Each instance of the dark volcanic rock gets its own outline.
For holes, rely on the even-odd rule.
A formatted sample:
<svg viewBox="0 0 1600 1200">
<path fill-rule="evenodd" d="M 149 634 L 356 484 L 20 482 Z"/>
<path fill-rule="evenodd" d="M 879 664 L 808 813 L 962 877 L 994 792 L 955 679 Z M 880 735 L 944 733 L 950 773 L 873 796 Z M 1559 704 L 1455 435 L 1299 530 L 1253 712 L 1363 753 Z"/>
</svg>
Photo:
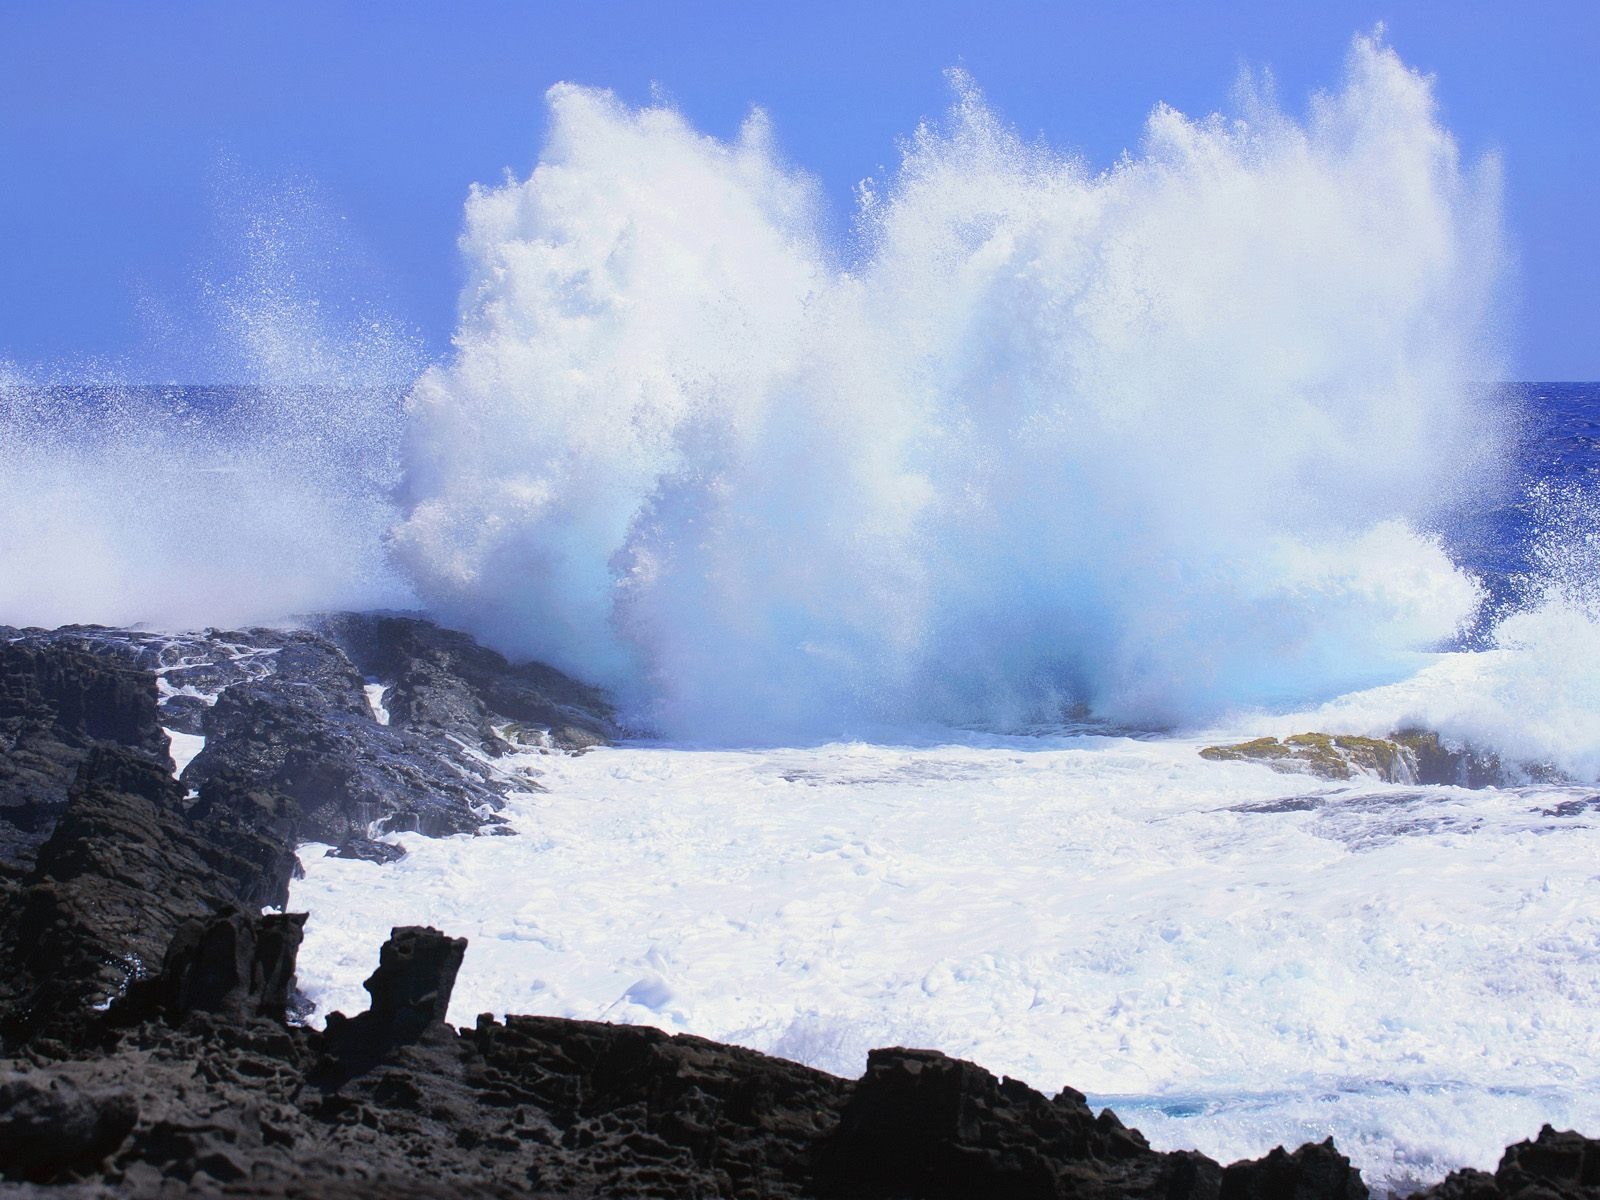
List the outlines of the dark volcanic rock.
<svg viewBox="0 0 1600 1200">
<path fill-rule="evenodd" d="M 873 1050 L 866 1069 L 821 1157 L 821 1183 L 838 1194 L 854 1197 L 1005 1198 L 1049 1200 L 1072 1196 L 1126 1194 L 1215 1197 L 1219 1172 L 1209 1161 L 1153 1153 L 1140 1133 L 1125 1128 L 1108 1109 L 1096 1118 L 1078 1092 L 1064 1091 L 1052 1101 L 1018 1081 L 999 1079 L 975 1065 L 933 1051 Z"/>
<path fill-rule="evenodd" d="M 1558 1131 L 1545 1124 L 1534 1140 L 1521 1142 L 1508 1147 L 1493 1175 L 1470 1169 L 1453 1173 L 1423 1195 L 1432 1200 L 1551 1200 L 1552 1196 L 1568 1200 L 1600 1200 L 1600 1141 L 1571 1131 Z"/>
<path fill-rule="evenodd" d="M 13 856 L 0 873 L 0 1033 L 13 1060 L 0 1060 L 0 1170 L 8 1193 L 57 1197 L 292 1196 L 659 1198 L 1089 1200 L 1365 1200 L 1365 1185 L 1330 1141 L 1224 1168 L 1197 1153 L 1163 1153 L 1070 1089 L 1053 1098 L 930 1050 L 875 1050 L 859 1083 L 727 1045 L 640 1028 L 517 1015 L 458 1031 L 443 1022 L 466 943 L 428 928 L 396 928 L 367 984 L 372 1006 L 352 1019 L 331 1013 L 324 1032 L 288 1023 L 303 914 L 254 914 L 284 904 L 298 840 L 317 836 L 353 856 L 384 858 L 393 848 L 368 840 L 372 822 L 433 833 L 478 830 L 509 783 L 483 756 L 526 733 L 575 749 L 612 734 L 611 711 L 597 694 L 543 667 L 514 667 L 460 635 L 404 618 L 329 618 L 330 635 L 262 630 L 174 637 L 81 627 L 52 633 L 0 631 L 0 853 Z M 1495 1174 L 1460 1171 L 1427 1194 L 1431 1200 L 1600 1200 L 1600 1142 L 1550 1130 L 1509 1149 Z M 158 723 L 202 729 L 208 744 L 178 784 Z M 387 680 L 393 726 L 380 725 L 366 704 L 362 672 Z"/>
<path fill-rule="evenodd" d="M 483 763 L 419 734 L 378 725 L 368 708 L 359 679 L 346 663 L 347 674 L 325 674 L 310 681 L 288 676 L 236 685 L 223 692 L 205 718 L 206 745 L 184 774 L 185 782 L 204 791 L 207 781 L 225 775 L 292 799 L 298 808 L 298 838 L 337 845 L 351 838 L 365 838 L 379 821 L 390 831 L 416 830 L 432 837 L 467 832 L 498 821 L 493 812 L 503 803 L 503 787 Z"/>
<path fill-rule="evenodd" d="M 326 1078 L 345 1078 L 372 1065 L 396 1047 L 415 1042 L 432 1028 L 443 1027 L 453 986 L 467 947 L 466 939 L 451 938 L 430 927 L 396 927 L 382 947 L 378 969 L 363 983 L 372 1000 L 368 1012 L 349 1019 L 338 1013 L 329 1015 L 326 1032 L 327 1049 L 331 1060 Z"/>
<path fill-rule="evenodd" d="M 472 831 L 496 820 L 492 812 L 502 804 L 502 792 L 482 764 L 466 762 L 417 735 L 377 725 L 357 688 L 359 706 L 325 704 L 325 692 L 286 681 L 240 684 L 224 692 L 206 717 L 206 746 L 185 772 L 185 782 L 204 789 L 206 781 L 224 773 L 292 799 L 298 808 L 298 837 L 337 845 L 352 837 L 364 838 L 377 822 L 393 831 L 416 830 L 433 837 Z"/>
<path fill-rule="evenodd" d="M 1219 1200 L 1366 1200 L 1368 1191 L 1359 1174 L 1329 1140 L 1319 1144 L 1306 1144 L 1290 1154 L 1279 1146 L 1262 1159 L 1232 1164 L 1223 1171 Z"/>
<path fill-rule="evenodd" d="M 92 1093 L 81 1090 L 72 1080 L 40 1072 L 0 1078 L 0 1171 L 7 1179 L 47 1181 L 65 1171 L 89 1172 L 122 1144 L 138 1119 L 138 1110 L 133 1098 L 124 1092 Z"/>
<path fill-rule="evenodd" d="M 759 1197 L 765 1200 L 1021 1200 L 1099 1197 L 1132 1200 L 1363 1200 L 1367 1189 L 1330 1142 L 1223 1168 L 1198 1153 L 1158 1153 L 1107 1110 L 1097 1115 L 1070 1089 L 1053 1098 L 932 1051 L 874 1051 L 862 1081 L 853 1082 L 755 1052 L 651 1029 L 540 1017 L 479 1018 L 475 1029 L 456 1031 L 441 1021 L 465 944 L 430 929 L 398 928 L 382 950 L 368 1013 L 331 1021 L 326 1034 L 273 1021 L 298 942 L 298 921 L 224 911 L 184 926 L 165 955 L 161 974 L 113 1012 L 136 1021 L 141 996 L 161 995 L 164 1019 L 111 1028 L 85 1052 L 21 1074 L 0 1062 L 0 1165 L 12 1178 L 55 1179 L 54 1197 L 326 1196 L 641 1198 Z M 1509 1148 L 1496 1175 L 1461 1171 L 1426 1195 L 1432 1200 L 1600 1200 L 1600 1142 L 1545 1129 L 1536 1141 Z"/>
<path fill-rule="evenodd" d="M 0 920 L 0 1028 L 9 1040 L 68 1033 L 80 1027 L 85 1006 L 103 1003 L 152 971 L 180 924 L 225 903 L 284 902 L 293 855 L 278 836 L 235 823 L 184 812 L 182 790 L 166 767 L 126 749 L 96 747 L 81 769 L 66 810 L 19 891 L 6 902 Z"/>
<path fill-rule="evenodd" d="M 54 640 L 52 635 L 29 633 L 14 641 L 0 640 L 0 876 L 21 877 L 66 807 L 68 792 L 80 766 L 97 744 L 118 744 L 158 762 L 167 762 L 167 740 L 158 722 L 155 679 L 136 665 L 132 655 L 95 651 L 70 639 Z"/>
<path fill-rule="evenodd" d="M 384 702 L 394 727 L 455 735 L 494 754 L 506 746 L 502 732 L 513 740 L 538 744 L 544 737 L 556 748 L 577 750 L 609 742 L 618 735 L 613 709 L 602 693 L 540 663 L 512 666 L 503 656 L 476 643 L 469 636 L 414 618 L 368 614 L 341 614 L 323 619 L 322 627 L 368 675 L 388 683 Z"/>
<path fill-rule="evenodd" d="M 125 999 L 113 1007 L 112 1019 L 124 1022 L 164 1014 L 171 1020 L 196 1012 L 214 1013 L 238 1022 L 257 1015 L 283 1021 L 289 1011 L 294 989 L 295 964 L 307 913 L 252 915 L 226 905 L 208 917 L 191 919 L 180 926 L 167 950 L 158 977 L 135 984 Z"/>
</svg>

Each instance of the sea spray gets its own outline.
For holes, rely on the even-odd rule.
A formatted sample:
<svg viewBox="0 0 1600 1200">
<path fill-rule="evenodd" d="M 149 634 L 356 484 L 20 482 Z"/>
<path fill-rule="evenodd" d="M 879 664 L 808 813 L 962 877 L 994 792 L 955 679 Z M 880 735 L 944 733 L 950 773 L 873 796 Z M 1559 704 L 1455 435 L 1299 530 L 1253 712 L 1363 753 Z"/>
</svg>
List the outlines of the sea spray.
<svg viewBox="0 0 1600 1200">
<path fill-rule="evenodd" d="M 178 628 L 280 620 L 309 610 L 414 603 L 388 559 L 382 535 L 399 514 L 393 505 L 404 392 L 423 365 L 413 335 L 374 306 L 347 300 L 358 284 L 340 272 L 349 252 L 338 238 L 337 223 L 311 189 L 292 187 L 244 201 L 237 186 L 226 195 L 231 261 L 212 268 L 202 286 L 198 312 L 211 331 L 213 371 L 236 382 L 224 387 L 134 386 L 116 363 L 50 371 L 0 369 L 0 623 L 47 624 L 81 621 Z"/>
<path fill-rule="evenodd" d="M 1141 152 L 1100 173 L 1015 135 L 961 76 L 946 120 L 917 130 L 893 179 L 863 190 L 852 255 L 825 243 L 810 181 L 783 163 L 759 114 L 728 144 L 698 133 L 668 108 L 627 109 L 606 93 L 565 85 L 550 91 L 551 138 L 529 179 L 473 191 L 462 242 L 469 272 L 453 360 L 426 372 L 412 394 L 395 554 L 430 608 L 511 653 L 542 658 L 616 688 L 638 721 L 679 736 L 743 739 L 832 734 L 885 721 L 1014 722 L 1079 710 L 1150 726 L 1194 721 L 1239 705 L 1286 703 L 1397 677 L 1471 615 L 1478 591 L 1427 532 L 1495 475 L 1498 428 L 1473 380 L 1498 378 L 1494 301 L 1501 261 L 1496 164 L 1463 165 L 1425 79 L 1373 39 L 1355 41 L 1340 91 L 1315 97 L 1302 121 L 1247 90 L 1237 116 L 1191 120 L 1164 106 L 1151 115 Z"/>
<path fill-rule="evenodd" d="M 1331 728 L 1378 735 L 1408 725 L 1436 730 L 1450 742 L 1495 755 L 1509 780 L 1528 782 L 1552 776 L 1600 784 L 1600 531 L 1600 480 L 1589 478 L 1534 484 L 1525 496 L 1534 538 L 1527 549 L 1528 569 L 1517 582 L 1522 595 L 1494 624 L 1482 650 L 1436 655 L 1414 674 L 1393 684 L 1344 695 L 1312 711 L 1279 716 L 1273 729 Z"/>
</svg>

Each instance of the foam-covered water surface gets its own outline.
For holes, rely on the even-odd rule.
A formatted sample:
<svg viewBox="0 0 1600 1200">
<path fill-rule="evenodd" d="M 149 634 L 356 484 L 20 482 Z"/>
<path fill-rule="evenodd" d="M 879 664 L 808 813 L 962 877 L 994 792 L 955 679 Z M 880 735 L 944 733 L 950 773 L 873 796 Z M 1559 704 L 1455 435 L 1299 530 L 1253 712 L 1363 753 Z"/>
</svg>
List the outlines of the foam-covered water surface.
<svg viewBox="0 0 1600 1200">
<path fill-rule="evenodd" d="M 451 1009 L 459 1023 L 482 1011 L 518 1011 L 651 1024 L 743 1044 L 855 1075 L 872 1045 L 935 1046 L 1049 1090 L 1067 1084 L 1107 1098 L 1162 1146 L 1194 1146 L 1225 1159 L 1332 1134 L 1374 1181 L 1432 1178 L 1459 1164 L 1491 1167 L 1502 1147 L 1549 1122 L 1600 1125 L 1600 1047 L 1593 1015 L 1600 996 L 1600 808 L 1582 788 L 1420 788 L 1281 775 L 1257 765 L 1205 763 L 1187 739 L 997 739 L 950 745 L 833 744 L 811 749 L 730 751 L 635 747 L 536 759 L 548 793 L 519 796 L 507 811 L 520 837 L 436 840 L 400 835 L 409 857 L 387 868 L 305 852 L 290 904 L 311 910 L 300 978 L 321 1009 L 361 1010 L 372 946 L 396 923 L 429 923 L 472 940 Z"/>
<path fill-rule="evenodd" d="M 548 91 L 549 135 L 533 172 L 470 191 L 461 239 L 465 281 L 451 354 L 428 366 L 396 325 L 364 311 L 337 321 L 338 255 L 308 244 L 299 218 L 251 222 L 242 277 L 218 292 L 243 387 L 79 388 L 0 369 L 0 624 L 228 625 L 345 608 L 406 607 L 612 691 L 627 727 L 662 741 L 527 761 L 550 790 L 518 796 L 505 812 L 520 836 L 402 840 L 409 856 L 385 868 L 305 849 L 291 904 L 310 910 L 301 979 L 322 1010 L 364 1008 L 360 983 L 391 924 L 426 923 L 472 939 L 452 1013 L 520 1011 L 650 1023 L 747 1044 L 852 1075 L 875 1044 L 933 1045 L 1051 1090 L 1065 1083 L 1107 1098 L 1158 1142 L 1232 1158 L 1332 1133 L 1369 1176 L 1398 1186 L 1493 1157 L 1544 1121 L 1600 1129 L 1600 386 L 1484 384 L 1505 375 L 1500 165 L 1463 159 L 1425 77 L 1364 36 L 1337 84 L 1297 107 L 1247 79 L 1229 113 L 1188 116 L 1158 105 L 1130 153 L 1103 167 L 1017 134 L 958 72 L 948 113 L 916 129 L 842 222 L 760 112 L 727 141 L 698 132 L 679 112 L 567 83 Z M 1524 785 L 1476 790 L 1320 780 L 1198 757 L 1204 742 L 1306 732 L 1386 736 L 1415 726 Z M 167 673 L 162 696 L 197 722 L 172 735 L 175 760 L 197 749 L 208 692 Z M 387 720 L 384 684 L 369 680 L 372 716 Z"/>
</svg>

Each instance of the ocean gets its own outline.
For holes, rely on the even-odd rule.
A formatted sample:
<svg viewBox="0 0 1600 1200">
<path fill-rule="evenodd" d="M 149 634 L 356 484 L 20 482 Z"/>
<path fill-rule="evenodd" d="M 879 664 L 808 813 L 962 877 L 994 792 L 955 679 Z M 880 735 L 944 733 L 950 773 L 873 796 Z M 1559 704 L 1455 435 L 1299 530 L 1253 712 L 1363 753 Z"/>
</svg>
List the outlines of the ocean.
<svg viewBox="0 0 1600 1200">
<path fill-rule="evenodd" d="M 515 756 L 543 784 L 508 803 L 514 837 L 392 838 L 409 854 L 385 867 L 305 850 L 290 904 L 310 912 L 299 975 L 317 1013 L 360 1010 L 372 952 L 393 924 L 428 923 L 471 940 L 451 1016 L 513 1011 L 657 1024 L 856 1074 L 872 1045 L 936 1046 L 1043 1089 L 1084 1089 L 1163 1147 L 1194 1146 L 1224 1161 L 1332 1135 L 1375 1185 L 1400 1189 L 1494 1157 L 1543 1123 L 1600 1129 L 1600 384 L 1483 384 L 1506 374 L 1498 174 L 1458 153 L 1423 78 L 1374 41 L 1357 39 L 1343 83 L 1296 118 L 1261 97 L 1235 122 L 1155 110 L 1138 151 L 1104 172 L 1018 137 L 959 75 L 951 112 L 908 138 L 897 171 L 863 185 L 847 245 L 830 237 L 813 181 L 783 160 L 759 115 L 726 142 L 700 134 L 679 113 L 564 84 L 551 90 L 548 144 L 530 176 L 471 191 L 461 241 L 466 280 L 450 354 L 430 366 L 389 360 L 382 328 L 329 329 L 272 290 L 245 341 L 258 366 L 249 387 L 76 387 L 0 372 L 0 623 L 234 627 L 341 609 L 419 610 L 517 659 L 539 659 L 611 691 L 635 738 L 578 756 Z M 1420 728 L 1493 770 L 1492 787 L 1328 777 L 1202 756 L 1203 748 L 1309 733 L 1379 738 Z"/>
</svg>

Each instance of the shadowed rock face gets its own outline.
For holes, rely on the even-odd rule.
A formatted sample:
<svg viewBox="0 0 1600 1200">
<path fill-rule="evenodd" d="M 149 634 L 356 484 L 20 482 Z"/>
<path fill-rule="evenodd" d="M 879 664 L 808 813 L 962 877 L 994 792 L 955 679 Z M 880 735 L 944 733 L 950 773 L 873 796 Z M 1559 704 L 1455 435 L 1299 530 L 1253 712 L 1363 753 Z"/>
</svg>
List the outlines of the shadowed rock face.
<svg viewBox="0 0 1600 1200">
<path fill-rule="evenodd" d="M 1215 1200 L 1222 1171 L 1204 1156 L 1157 1154 L 1137 1131 L 1126 1129 L 1109 1109 L 1095 1116 L 1080 1093 L 1068 1090 L 1051 1100 L 1018 1081 L 997 1078 L 980 1068 L 933 1051 L 873 1050 L 864 1077 L 854 1088 L 837 1127 L 820 1146 L 818 1185 L 841 1195 L 890 1198 L 909 1194 L 941 1199 L 991 1195 L 1043 1200 L 1089 1194 L 1156 1195 Z"/>
<path fill-rule="evenodd" d="M 9 1179 L 46 1181 L 71 1173 L 94 1171 L 102 1160 L 122 1144 L 138 1119 L 137 1105 L 126 1091 L 88 1092 L 61 1075 L 44 1072 L 12 1073 L 0 1080 L 0 1170 Z"/>
<path fill-rule="evenodd" d="M 326 840 L 347 854 L 385 863 L 404 855 L 399 848 L 372 839 L 373 829 L 441 835 L 505 829 L 495 812 L 508 788 L 539 785 L 490 765 L 488 752 L 505 748 L 491 726 L 543 718 L 598 738 L 610 711 L 598 694 L 545 667 L 515 667 L 464 637 L 409 618 L 329 619 L 371 644 L 367 648 L 399 673 L 401 721 L 387 726 L 375 719 L 362 674 L 341 647 L 320 632 L 262 629 L 170 635 L 80 625 L 53 631 L 0 629 L 0 964 L 0 1035 L 8 1042 L 76 1034 L 83 1007 L 105 1003 L 150 973 L 178 928 L 224 902 L 249 912 L 283 905 L 300 843 Z M 199 733 L 206 741 L 179 781 L 173 779 L 166 728 Z M 469 697 L 475 706 L 470 738 L 451 733 L 450 696 Z"/>
<path fill-rule="evenodd" d="M 178 927 L 226 902 L 253 908 L 284 903 L 294 858 L 290 845 L 269 828 L 254 826 L 219 803 L 185 811 L 182 789 L 166 767 L 130 750 L 99 746 L 82 765 L 65 811 L 19 890 L 0 906 L 0 1034 L 11 1042 L 41 1036 L 73 1036 L 82 1031 L 83 1010 L 122 993 L 133 982 L 154 971 Z"/>
<path fill-rule="evenodd" d="M 67 795 L 80 767 L 97 744 L 117 744 L 157 762 L 167 762 L 167 740 L 158 722 L 155 678 L 137 665 L 133 655 L 103 648 L 99 651 L 71 639 L 52 641 L 8 631 L 20 640 L 10 641 L 0 629 L 0 878 L 18 879 L 25 874 L 66 807 Z"/>
<path fill-rule="evenodd" d="M 1366 1200 L 1360 1176 L 1329 1142 L 1223 1167 L 1197 1153 L 1158 1153 L 1107 1110 L 1096 1115 L 1070 1088 L 1054 1098 L 930 1050 L 874 1050 L 862 1080 L 852 1082 L 754 1052 L 645 1028 L 537 1017 L 480 1018 L 473 1029 L 457 1031 L 441 1021 L 466 943 L 428 928 L 397 928 L 381 950 L 368 1013 L 331 1022 L 326 1034 L 280 1022 L 274 1002 L 298 944 L 298 920 L 223 911 L 180 930 L 157 977 L 105 1017 L 91 1050 L 22 1069 L 0 1061 L 0 1175 L 52 1185 L 36 1194 L 62 1197 L 301 1196 L 682 1198 L 763 1197 L 769 1200 L 1077 1200 L 1088 1197 L 1152 1200 Z M 1546 1128 L 1536 1140 L 1509 1148 L 1497 1173 L 1460 1172 L 1424 1195 L 1430 1200 L 1600 1200 L 1600 1142 Z M 365 1030 L 359 1062 L 348 1056 L 353 1030 Z"/>
<path fill-rule="evenodd" d="M 330 1085 L 370 1068 L 394 1048 L 415 1042 L 425 1034 L 443 1029 L 452 989 L 466 950 L 466 940 L 446 936 L 430 927 L 397 927 L 381 949 L 378 969 L 363 983 L 371 998 L 369 1011 L 349 1019 L 338 1013 L 328 1015 L 325 1042 L 326 1062 L 318 1078 Z"/>
<path fill-rule="evenodd" d="M 164 956 L 159 976 L 136 983 L 112 1009 L 112 1022 L 132 1022 L 162 1014 L 180 1016 L 199 1011 L 241 1021 L 257 1015 L 285 1021 L 293 999 L 295 963 L 307 913 L 252 915 L 225 904 L 209 917 L 187 920 L 178 929 Z"/>
<path fill-rule="evenodd" d="M 1300 1197 L 1314 1196 L 1328 1200 L 1366 1200 L 1368 1191 L 1359 1174 L 1337 1150 L 1330 1139 L 1322 1143 L 1303 1145 L 1291 1154 L 1279 1146 L 1262 1159 L 1234 1164 L 1222 1171 L 1220 1200 L 1296 1200 Z"/>
<path fill-rule="evenodd" d="M 613 709 L 602 693 L 540 663 L 511 666 L 503 656 L 478 644 L 468 636 L 413 618 L 368 614 L 341 614 L 324 619 L 320 627 L 349 654 L 364 673 L 390 684 L 384 698 L 392 724 L 399 728 L 450 734 L 493 751 L 508 748 L 502 734 L 538 745 L 544 736 L 556 748 L 578 750 L 613 740 L 618 735 Z"/>
</svg>

